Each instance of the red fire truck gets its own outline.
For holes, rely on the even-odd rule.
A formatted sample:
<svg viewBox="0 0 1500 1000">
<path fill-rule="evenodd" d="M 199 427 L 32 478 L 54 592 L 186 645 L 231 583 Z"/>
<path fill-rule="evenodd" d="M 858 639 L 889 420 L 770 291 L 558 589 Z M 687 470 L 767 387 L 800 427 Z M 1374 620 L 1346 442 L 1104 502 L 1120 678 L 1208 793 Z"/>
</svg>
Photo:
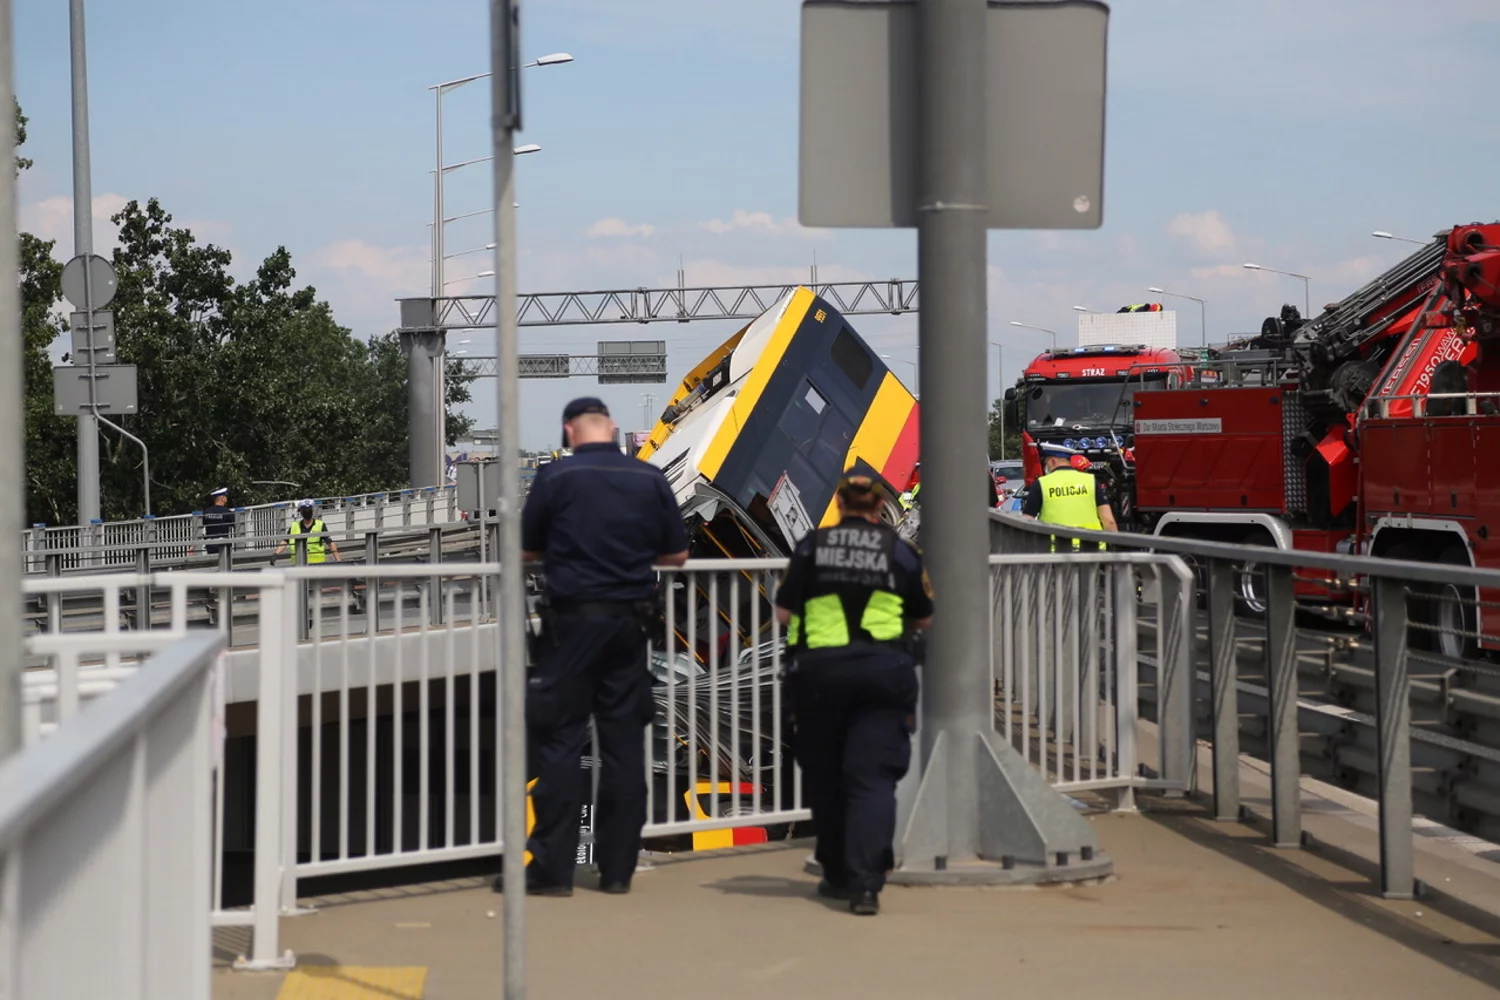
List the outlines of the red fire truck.
<svg viewBox="0 0 1500 1000">
<path fill-rule="evenodd" d="M 1472 224 L 1439 233 L 1431 244 L 1310 321 L 1288 307 L 1241 350 L 1226 350 L 1199 366 L 1195 378 L 1177 390 L 1137 394 L 1133 398 L 1136 527 L 1159 534 L 1500 568 L 1500 472 L 1486 459 L 1500 444 L 1500 224 Z M 1459 657 L 1500 646 L 1482 633 L 1500 633 L 1500 621 L 1483 621 L 1473 591 L 1453 585 L 1430 589 L 1412 605 L 1432 650 Z M 1322 602 L 1354 599 L 1345 584 L 1302 581 L 1298 592 Z M 1251 612 L 1261 610 L 1260 576 L 1249 568 L 1238 576 L 1240 605 Z M 1483 602 L 1500 601 L 1500 592 L 1476 595 Z"/>
<path fill-rule="evenodd" d="M 1191 376 L 1192 369 L 1177 351 L 1137 345 L 1106 344 L 1049 350 L 1030 362 L 1017 386 L 1005 391 L 1005 416 L 1008 426 L 1021 428 L 1025 482 L 1030 485 L 1041 472 L 1037 443 L 1060 443 L 1080 450 L 1093 462 L 1096 473 L 1111 486 L 1121 520 L 1130 520 L 1133 466 L 1132 401 L 1140 394 L 1179 386 Z"/>
</svg>

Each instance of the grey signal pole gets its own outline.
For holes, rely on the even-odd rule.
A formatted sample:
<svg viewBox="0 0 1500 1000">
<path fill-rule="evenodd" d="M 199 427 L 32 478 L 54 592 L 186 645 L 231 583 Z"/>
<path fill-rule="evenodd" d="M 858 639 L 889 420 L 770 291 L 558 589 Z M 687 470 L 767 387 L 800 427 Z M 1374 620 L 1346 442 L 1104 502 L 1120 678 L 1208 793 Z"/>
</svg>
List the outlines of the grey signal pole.
<svg viewBox="0 0 1500 1000">
<path fill-rule="evenodd" d="M 0 166 L 0 479 L 12 485 L 24 481 L 22 385 L 23 358 L 18 271 L 17 221 L 15 196 L 14 125 L 10 123 L 0 147 L 7 150 L 7 162 Z M 0 761 L 21 748 L 22 614 L 21 574 L 15 571 L 21 557 L 20 534 L 24 518 L 24 489 L 11 488 L 0 491 L 0 565 L 10 565 L 13 570 L 0 574 Z M 12 17 L 10 0 L 0 0 L 0 106 L 9 116 L 13 107 Z"/>
<path fill-rule="evenodd" d="M 948 856 L 951 864 L 978 858 L 980 841 L 978 758 L 974 735 L 990 729 L 988 564 L 975 554 L 989 552 L 988 512 L 976 499 L 979 474 L 986 468 L 987 296 L 986 49 L 987 41 L 986 0 L 920 0 L 918 5 L 919 177 L 918 200 L 918 273 L 923 299 L 919 320 L 923 409 L 921 431 L 924 489 L 923 540 L 937 605 L 924 674 L 923 760 L 931 760 L 940 733 L 947 736 L 936 748 L 946 766 Z"/>
<path fill-rule="evenodd" d="M 92 224 L 91 168 L 89 142 L 84 0 L 70 0 L 70 17 L 72 110 L 73 196 L 75 255 L 88 255 L 93 253 Z M 99 424 L 94 410 L 83 410 L 77 416 L 77 488 L 78 524 L 86 526 L 100 517 Z M 92 288 L 86 285 L 86 302 L 84 308 L 90 348 L 92 344 L 93 311 Z M 94 352 L 89 350 L 88 365 L 93 366 Z"/>
<path fill-rule="evenodd" d="M 525 964 L 525 844 L 526 838 L 525 615 L 524 578 L 521 566 L 519 344 L 516 305 L 517 264 L 513 135 L 521 126 L 519 83 L 519 24 L 514 0 L 490 0 L 492 109 L 494 192 L 497 360 L 497 460 L 499 464 L 499 561 L 501 568 L 497 614 L 498 640 L 497 682 L 502 763 L 499 785 L 502 799 L 504 979 L 505 1000 L 524 1000 L 526 989 Z"/>
</svg>

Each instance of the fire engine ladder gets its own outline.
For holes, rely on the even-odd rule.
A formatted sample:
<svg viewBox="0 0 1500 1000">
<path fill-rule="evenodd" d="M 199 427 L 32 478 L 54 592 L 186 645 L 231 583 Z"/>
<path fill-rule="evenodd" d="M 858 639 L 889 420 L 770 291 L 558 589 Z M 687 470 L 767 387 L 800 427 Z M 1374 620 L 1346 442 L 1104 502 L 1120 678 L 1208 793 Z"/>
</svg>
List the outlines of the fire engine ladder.
<svg viewBox="0 0 1500 1000">
<path fill-rule="evenodd" d="M 1436 281 L 1446 254 L 1447 231 L 1440 237 L 1355 292 L 1323 314 L 1305 324 L 1296 332 L 1295 350 L 1306 358 L 1320 353 L 1326 361 L 1336 363 L 1358 357 L 1366 343 L 1384 333 L 1405 311 L 1395 307 L 1374 323 L 1368 323 L 1371 314 L 1406 297 L 1414 304 L 1429 291 L 1424 283 Z"/>
<path fill-rule="evenodd" d="M 1441 295 L 1441 289 L 1435 287 L 1425 298 L 1421 309 L 1391 355 L 1389 365 L 1381 372 L 1377 385 L 1367 398 L 1372 401 L 1397 394 L 1411 372 L 1429 361 L 1440 340 L 1448 335 L 1447 328 L 1430 325 L 1429 318 Z"/>
</svg>

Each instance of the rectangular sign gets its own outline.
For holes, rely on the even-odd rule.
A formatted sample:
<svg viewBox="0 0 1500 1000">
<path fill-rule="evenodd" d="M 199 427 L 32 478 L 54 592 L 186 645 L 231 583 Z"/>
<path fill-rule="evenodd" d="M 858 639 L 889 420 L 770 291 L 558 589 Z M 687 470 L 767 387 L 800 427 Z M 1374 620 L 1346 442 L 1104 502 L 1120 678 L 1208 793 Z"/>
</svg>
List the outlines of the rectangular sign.
<svg viewBox="0 0 1500 1000">
<path fill-rule="evenodd" d="M 94 367 L 94 403 L 99 413 L 105 416 L 137 413 L 137 368 L 133 365 Z M 90 407 L 89 370 L 87 365 L 54 366 L 54 393 L 55 411 L 57 415 L 76 416 Z"/>
<path fill-rule="evenodd" d="M 566 378 L 570 376 L 570 355 L 565 355 L 519 355 L 518 378 Z"/>
<path fill-rule="evenodd" d="M 597 341 L 597 379 L 599 384 L 644 383 L 666 382 L 666 361 L 665 340 L 648 341 Z"/>
<path fill-rule="evenodd" d="M 1078 320 L 1078 345 L 1091 346 L 1108 344 L 1139 345 L 1155 348 L 1172 349 L 1178 346 L 1177 313 L 1171 309 L 1158 312 L 1114 313 L 1081 313 Z"/>
<path fill-rule="evenodd" d="M 1196 434 L 1222 434 L 1222 418 L 1216 418 L 1146 419 L 1137 419 L 1134 423 L 1134 434 L 1139 435 L 1173 435 Z"/>
<path fill-rule="evenodd" d="M 93 360 L 96 365 L 111 365 L 116 362 L 114 316 L 111 310 L 96 310 L 92 317 L 92 338 L 86 322 L 86 313 L 73 311 L 70 316 L 70 326 L 72 337 L 72 356 L 75 364 L 87 364 L 89 360 L 90 344 L 92 344 Z"/>
<path fill-rule="evenodd" d="M 805 0 L 802 8 L 799 161 L 799 220 L 803 226 L 854 227 L 914 227 L 917 223 L 922 140 L 919 117 L 919 12 L 913 0 Z M 1046 3 L 989 1 L 987 12 L 985 85 L 988 228 L 998 229 L 1097 229 L 1102 223 L 1102 210 L 1108 6 L 1089 0 L 1056 0 Z"/>
</svg>

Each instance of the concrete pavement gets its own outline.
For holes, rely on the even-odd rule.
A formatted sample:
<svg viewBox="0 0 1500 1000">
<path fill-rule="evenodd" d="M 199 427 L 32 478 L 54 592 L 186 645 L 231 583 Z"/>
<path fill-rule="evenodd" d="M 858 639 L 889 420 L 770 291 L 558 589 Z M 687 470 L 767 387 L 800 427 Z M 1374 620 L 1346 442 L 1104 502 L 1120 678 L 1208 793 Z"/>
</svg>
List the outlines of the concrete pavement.
<svg viewBox="0 0 1500 1000">
<path fill-rule="evenodd" d="M 1053 889 L 888 889 L 879 918 L 861 919 L 813 895 L 814 880 L 802 872 L 807 843 L 666 862 L 638 876 L 631 896 L 603 896 L 585 875 L 574 898 L 528 901 L 529 995 L 537 1000 L 714 998 L 718 1000 L 858 996 L 862 1000 L 1028 996 L 1055 998 L 1269 1000 L 1440 996 L 1447 1000 L 1493 997 L 1500 988 L 1500 921 L 1434 901 L 1388 902 L 1377 897 L 1368 880 L 1315 853 L 1273 850 L 1252 825 L 1214 823 L 1192 802 L 1152 799 L 1144 814 L 1093 817 L 1118 874 L 1105 884 Z M 317 914 L 283 921 L 282 945 L 297 952 L 302 973 L 291 976 L 215 971 L 215 997 L 222 1000 L 316 997 L 326 1000 L 438 1000 L 500 996 L 500 900 L 478 879 L 324 898 Z M 235 932 L 223 932 L 221 959 L 233 957 Z"/>
</svg>

